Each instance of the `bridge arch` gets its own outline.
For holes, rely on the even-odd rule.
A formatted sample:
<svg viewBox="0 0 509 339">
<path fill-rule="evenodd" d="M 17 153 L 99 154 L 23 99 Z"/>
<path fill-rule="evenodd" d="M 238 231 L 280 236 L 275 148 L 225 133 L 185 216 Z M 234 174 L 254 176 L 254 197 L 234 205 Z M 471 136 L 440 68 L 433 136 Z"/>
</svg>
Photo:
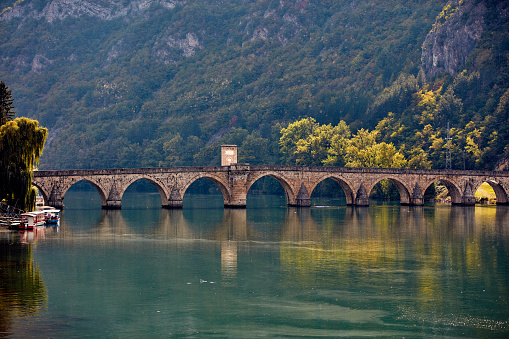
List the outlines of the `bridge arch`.
<svg viewBox="0 0 509 339">
<path fill-rule="evenodd" d="M 44 201 L 44 205 L 49 205 L 49 200 L 51 192 L 48 192 L 46 191 L 44 186 L 40 184 L 36 181 L 33 181 L 32 184 L 34 186 L 38 189 L 38 193 L 42 196 Z"/>
<path fill-rule="evenodd" d="M 475 183 L 475 185 L 472 189 L 474 193 L 477 191 L 481 184 L 485 182 L 487 183 L 492 187 L 494 191 L 496 196 L 497 204 L 508 204 L 509 200 L 508 193 L 501 182 L 496 180 L 493 178 L 487 178 L 483 181 L 480 181 Z"/>
<path fill-rule="evenodd" d="M 320 183 L 328 179 L 331 179 L 338 183 L 345 193 L 347 205 L 353 205 L 355 202 L 355 195 L 354 191 L 353 186 L 349 181 L 342 177 L 331 174 L 330 174 L 320 178 L 320 179 L 313 183 L 313 186 L 310 187 L 310 192 L 309 196 L 311 196 L 313 192 Z"/>
<path fill-rule="evenodd" d="M 188 180 L 186 184 L 182 187 L 179 198 L 182 200 L 188 188 L 196 181 L 200 179 L 207 179 L 213 182 L 221 191 L 223 196 L 224 204 L 227 205 L 230 203 L 230 197 L 231 195 L 227 185 L 222 178 L 213 174 L 209 173 L 201 173 L 195 176 Z"/>
<path fill-rule="evenodd" d="M 125 192 L 130 186 L 136 182 L 141 180 L 145 180 L 152 184 L 156 188 L 160 195 L 161 199 L 161 205 L 166 207 L 169 197 L 164 187 L 165 187 L 163 183 L 156 179 L 146 175 L 139 175 L 141 176 L 134 177 L 124 183 L 121 188 L 118 188 L 119 196 L 120 200 L 122 200 L 122 198 Z"/>
<path fill-rule="evenodd" d="M 290 186 L 289 180 L 277 172 L 268 171 L 264 172 L 258 173 L 252 176 L 247 184 L 246 191 L 246 196 L 249 191 L 252 185 L 258 180 L 266 176 L 272 177 L 278 181 L 284 189 L 288 205 L 296 205 L 297 203 L 296 197 L 298 193 L 294 192 L 291 185 Z M 298 189 L 301 187 L 297 187 L 297 191 Z"/>
<path fill-rule="evenodd" d="M 395 176 L 387 176 L 382 176 L 378 177 L 370 183 L 365 186 L 368 197 L 375 185 L 379 183 L 383 180 L 387 180 L 391 182 L 397 189 L 400 197 L 400 203 L 403 205 L 409 205 L 411 202 L 411 194 L 413 187 L 407 186 L 408 183 L 403 182 Z"/>
<path fill-rule="evenodd" d="M 425 182 L 424 186 L 423 187 L 424 193 L 434 182 L 439 182 L 445 185 L 448 191 L 451 198 L 451 203 L 454 204 L 462 204 L 462 191 L 458 183 L 454 182 L 454 181 L 444 177 L 440 176 L 429 180 Z"/>
<path fill-rule="evenodd" d="M 83 170 L 35 171 L 33 182 L 48 203 L 58 208 L 63 207 L 63 198 L 68 189 L 78 181 L 85 180 L 94 186 L 99 193 L 103 208 L 114 209 L 121 207 L 119 197 L 132 182 L 143 178 L 155 185 L 164 201 L 163 208 L 182 208 L 182 195 L 192 183 L 201 178 L 206 178 L 215 183 L 222 193 L 226 207 L 246 207 L 246 194 L 253 183 L 262 177 L 269 176 L 277 180 L 285 191 L 288 205 L 310 206 L 310 195 L 318 183 L 328 178 L 336 181 L 343 188 L 348 203 L 364 206 L 369 204 L 367 194 L 381 179 L 387 179 L 396 185 L 402 203 L 422 204 L 424 191 L 434 182 L 441 181 L 448 189 L 452 199 L 452 203 L 469 205 L 475 202 L 473 193 L 482 182 L 486 182 L 492 186 L 497 196 L 497 202 L 501 204 L 509 202 L 509 176 L 508 172 L 444 170 L 406 170 L 315 167 L 277 166 L 236 164 L 228 166 L 217 166 L 178 168 L 112 169 Z"/>
<path fill-rule="evenodd" d="M 81 177 L 69 182 L 61 188 L 61 200 L 63 201 L 68 190 L 77 183 L 81 181 L 84 181 L 89 183 L 94 187 L 95 187 L 101 199 L 101 202 L 102 206 L 106 206 L 107 196 L 108 192 L 97 182 L 92 178 L 86 177 Z M 49 200 L 52 200 L 51 196 Z"/>
</svg>

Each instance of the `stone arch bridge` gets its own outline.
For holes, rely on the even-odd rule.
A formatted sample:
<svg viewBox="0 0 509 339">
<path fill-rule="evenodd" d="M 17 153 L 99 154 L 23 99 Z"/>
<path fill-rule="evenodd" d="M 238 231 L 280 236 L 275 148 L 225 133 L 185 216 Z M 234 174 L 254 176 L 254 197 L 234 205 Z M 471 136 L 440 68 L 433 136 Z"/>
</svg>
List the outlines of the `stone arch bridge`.
<svg viewBox="0 0 509 339">
<path fill-rule="evenodd" d="M 422 205 L 424 192 L 433 182 L 440 181 L 448 188 L 453 204 L 471 205 L 475 203 L 474 193 L 483 182 L 489 183 L 495 191 L 498 204 L 507 204 L 509 200 L 509 172 L 445 170 L 379 169 L 367 168 L 309 167 L 281 166 L 254 166 L 246 164 L 233 164 L 229 166 L 113 169 L 45 171 L 35 171 L 33 182 L 44 198 L 46 204 L 62 208 L 65 194 L 72 185 L 82 180 L 90 182 L 98 191 L 102 201 L 102 207 L 106 209 L 120 209 L 122 197 L 127 188 L 135 181 L 145 179 L 152 183 L 159 191 L 163 208 L 182 208 L 182 199 L 188 187 L 198 179 L 205 178 L 214 182 L 222 192 L 225 207 L 246 208 L 246 196 L 252 184 L 262 177 L 269 176 L 275 178 L 285 190 L 288 206 L 310 206 L 310 196 L 319 183 L 329 178 L 335 180 L 344 190 L 348 205 L 369 206 L 369 193 L 376 184 L 385 178 L 397 186 L 402 204 L 413 205 Z"/>
</svg>

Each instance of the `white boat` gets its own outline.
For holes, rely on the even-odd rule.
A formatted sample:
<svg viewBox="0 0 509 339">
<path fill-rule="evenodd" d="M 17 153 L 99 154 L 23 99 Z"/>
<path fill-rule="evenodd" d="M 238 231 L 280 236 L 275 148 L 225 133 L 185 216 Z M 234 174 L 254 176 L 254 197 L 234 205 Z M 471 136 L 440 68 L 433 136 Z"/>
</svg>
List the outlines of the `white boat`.
<svg viewBox="0 0 509 339">
<path fill-rule="evenodd" d="M 46 220 L 45 213 L 42 211 L 36 211 L 32 212 L 23 213 L 19 216 L 21 217 L 21 222 L 19 226 L 20 229 L 33 229 L 39 226 L 43 226 L 45 224 Z"/>
</svg>

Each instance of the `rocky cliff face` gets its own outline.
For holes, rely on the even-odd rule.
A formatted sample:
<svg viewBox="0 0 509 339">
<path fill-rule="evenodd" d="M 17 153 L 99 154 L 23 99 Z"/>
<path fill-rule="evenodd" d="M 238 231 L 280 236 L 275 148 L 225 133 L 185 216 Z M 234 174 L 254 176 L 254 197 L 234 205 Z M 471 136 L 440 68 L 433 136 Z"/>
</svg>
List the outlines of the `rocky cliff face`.
<svg viewBox="0 0 509 339">
<path fill-rule="evenodd" d="M 445 7 L 438 17 L 432 29 L 426 38 L 422 46 L 421 64 L 427 78 L 432 78 L 443 73 L 447 72 L 453 75 L 464 65 L 468 57 L 475 48 L 476 42 L 481 36 L 486 26 L 485 20 L 486 4 L 486 0 L 452 0 Z"/>
<path fill-rule="evenodd" d="M 41 8 L 37 8 L 30 2 L 20 4 L 11 9 L 5 11 L 0 16 L 0 21 L 5 21 L 20 17 L 28 18 L 43 19 L 50 23 L 56 20 L 61 20 L 70 17 L 75 18 L 83 16 L 96 17 L 105 20 L 109 20 L 121 17 L 134 16 L 144 12 L 147 8 L 153 4 L 158 4 L 169 9 L 173 9 L 177 4 L 184 3 L 186 0 L 136 0 L 132 1 L 112 0 L 54 0 L 49 2 Z"/>
<path fill-rule="evenodd" d="M 162 11 L 170 11 L 179 6 L 199 6 L 204 4 L 197 1 L 179 0 L 49 0 L 42 2 L 22 2 L 12 8 L 5 9 L 0 14 L 0 22 L 18 22 L 18 32 L 23 24 L 32 19 L 43 21 L 51 26 L 57 25 L 66 19 L 93 18 L 105 21 L 124 20 L 130 24 L 134 22 L 147 21 Z M 253 10 L 248 10 L 245 15 L 240 17 L 238 27 L 230 30 L 231 39 L 240 39 L 246 41 L 271 39 L 285 46 L 303 30 L 312 23 L 306 20 L 304 15 L 300 19 L 296 16 L 304 10 L 308 1 L 294 1 L 281 0 L 277 7 L 261 11 L 256 8 L 257 1 L 246 1 Z M 206 39 L 211 40 L 217 35 L 216 28 L 204 22 L 204 17 L 199 18 L 188 17 L 172 24 L 162 31 L 158 32 L 151 53 L 154 60 L 166 64 L 174 64 L 193 55 L 199 50 L 206 48 Z M 14 57 L 0 55 L 0 66 L 18 71 L 42 72 L 49 65 L 58 60 L 47 55 L 48 50 L 33 50 L 23 51 Z M 118 33 L 107 48 L 108 52 L 103 61 L 103 65 L 107 66 L 132 49 L 125 31 Z M 230 1 L 210 1 L 209 7 L 221 12 L 229 6 Z M 74 53 L 71 48 L 65 48 L 64 54 L 71 51 L 71 55 L 60 54 L 65 60 L 80 59 L 79 53 Z M 193 20 L 203 20 L 197 25 L 192 25 Z"/>
<path fill-rule="evenodd" d="M 23 25 L 31 19 L 40 20 L 52 25 L 69 18 L 94 18 L 104 21 L 119 19 L 131 22 L 138 20 L 145 21 L 150 18 L 149 12 L 150 6 L 158 6 L 163 10 L 172 10 L 178 5 L 185 4 L 188 0 L 135 0 L 131 1 L 115 0 L 51 0 L 44 2 L 23 2 L 12 8 L 4 9 L 0 16 L 0 22 L 18 21 L 18 29 L 11 33 L 15 35 L 17 31 L 23 31 Z M 48 66 L 55 62 L 75 61 L 81 56 L 74 54 L 73 48 L 64 46 L 64 50 L 61 55 L 50 57 L 48 53 L 49 49 L 24 49 L 16 56 L 4 55 L 0 57 L 0 66 L 18 72 L 30 71 L 39 73 L 44 71 Z M 195 49 L 201 47 L 192 34 L 191 37 L 180 41 L 167 37 L 166 45 L 162 47 L 160 42 L 154 48 L 154 54 L 165 56 L 174 50 L 173 54 L 183 51 L 184 56 L 192 55 Z M 130 49 L 127 42 L 122 38 L 112 42 L 103 64 L 107 66 Z M 168 57 L 160 57 L 161 61 L 167 61 Z"/>
</svg>

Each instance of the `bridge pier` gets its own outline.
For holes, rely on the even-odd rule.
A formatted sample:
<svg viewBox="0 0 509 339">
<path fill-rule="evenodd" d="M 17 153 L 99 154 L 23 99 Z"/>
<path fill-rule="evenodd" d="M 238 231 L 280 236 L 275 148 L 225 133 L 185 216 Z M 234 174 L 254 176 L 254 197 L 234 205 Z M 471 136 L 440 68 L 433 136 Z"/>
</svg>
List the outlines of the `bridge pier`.
<svg viewBox="0 0 509 339">
<path fill-rule="evenodd" d="M 410 205 L 413 206 L 423 206 L 424 204 L 424 199 L 422 198 L 412 198 L 411 201 Z"/>
<path fill-rule="evenodd" d="M 183 207 L 183 201 L 182 197 L 180 193 L 177 189 L 172 189 L 170 196 L 167 202 L 167 204 L 163 204 L 161 208 L 168 209 L 182 209 Z"/>
<path fill-rule="evenodd" d="M 369 206 L 369 197 L 364 186 L 362 182 L 361 183 L 359 189 L 358 189 L 355 201 L 355 205 L 358 206 Z"/>
<path fill-rule="evenodd" d="M 112 210 L 117 210 L 121 209 L 121 198 L 122 196 L 119 191 L 115 180 L 113 180 L 112 184 L 109 190 L 109 193 L 107 199 L 103 200 L 102 207 L 103 209 Z"/>
<path fill-rule="evenodd" d="M 311 201 L 308 197 L 308 199 L 297 199 L 295 207 L 311 207 Z M 288 206 L 292 207 L 294 205 L 289 204 Z"/>
<path fill-rule="evenodd" d="M 121 208 L 121 200 L 107 200 L 105 204 L 102 205 L 102 209 L 111 210 L 120 210 Z"/>
<path fill-rule="evenodd" d="M 422 190 L 418 183 L 416 183 L 411 197 L 410 200 L 410 205 L 417 206 L 423 206 L 424 204 L 424 196 L 423 198 Z"/>
<path fill-rule="evenodd" d="M 182 200 L 169 200 L 167 204 L 163 205 L 162 206 L 163 209 L 182 209 L 183 207 L 183 205 Z"/>
<path fill-rule="evenodd" d="M 247 205 L 245 204 L 231 204 L 229 203 L 224 205 L 224 208 L 233 209 L 243 209 L 247 208 Z"/>
<path fill-rule="evenodd" d="M 307 190 L 304 184 L 305 183 L 302 183 L 299 190 L 296 200 L 296 206 L 299 207 L 310 207 L 311 205 L 311 200 Z M 290 203 L 289 206 L 291 206 Z"/>
<path fill-rule="evenodd" d="M 63 202 L 63 198 L 61 193 L 57 186 L 53 186 L 51 192 L 48 202 L 47 202 L 49 206 L 52 206 L 58 209 L 63 209 L 64 205 Z"/>
<path fill-rule="evenodd" d="M 53 200 L 50 199 L 48 202 L 48 205 L 53 207 L 57 209 L 62 209 L 64 208 L 63 199 Z"/>
<path fill-rule="evenodd" d="M 467 205 L 467 206 L 471 205 L 475 205 L 475 197 L 471 187 L 468 183 L 465 185 L 465 189 L 463 193 L 462 200 L 462 205 Z"/>
<path fill-rule="evenodd" d="M 250 165 L 248 164 L 234 163 L 229 166 L 227 175 L 228 181 L 227 181 L 230 188 L 229 192 L 224 191 L 222 195 L 226 196 L 224 203 L 224 208 L 246 208 L 247 189 L 246 189 L 249 171 L 250 171 Z"/>
<path fill-rule="evenodd" d="M 224 207 L 227 208 L 238 209 L 242 209 L 247 207 L 246 200 L 245 196 L 244 198 L 231 198 L 229 201 L 224 203 Z"/>
</svg>

